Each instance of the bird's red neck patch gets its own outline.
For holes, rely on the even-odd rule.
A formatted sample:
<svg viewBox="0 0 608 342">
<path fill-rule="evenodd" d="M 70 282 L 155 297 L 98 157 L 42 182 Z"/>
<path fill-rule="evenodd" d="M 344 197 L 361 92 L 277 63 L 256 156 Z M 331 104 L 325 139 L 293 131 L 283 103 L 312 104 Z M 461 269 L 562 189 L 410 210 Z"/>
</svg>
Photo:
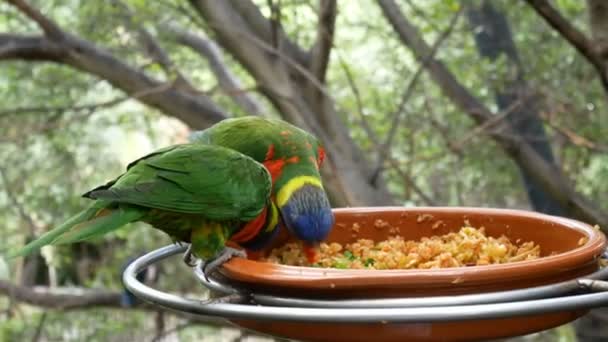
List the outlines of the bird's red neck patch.
<svg viewBox="0 0 608 342">
<path fill-rule="evenodd" d="M 266 219 L 268 208 L 265 208 L 257 217 L 250 221 L 246 224 L 235 234 L 229 240 L 236 243 L 241 243 L 246 242 L 252 239 L 261 231 L 264 226 Z"/>
<path fill-rule="evenodd" d="M 294 156 L 275 159 L 275 149 L 274 144 L 271 144 L 268 149 L 266 153 L 265 158 L 262 164 L 264 165 L 269 172 L 271 176 L 273 185 L 280 176 L 286 164 L 298 163 L 301 159 L 297 156 Z"/>
</svg>

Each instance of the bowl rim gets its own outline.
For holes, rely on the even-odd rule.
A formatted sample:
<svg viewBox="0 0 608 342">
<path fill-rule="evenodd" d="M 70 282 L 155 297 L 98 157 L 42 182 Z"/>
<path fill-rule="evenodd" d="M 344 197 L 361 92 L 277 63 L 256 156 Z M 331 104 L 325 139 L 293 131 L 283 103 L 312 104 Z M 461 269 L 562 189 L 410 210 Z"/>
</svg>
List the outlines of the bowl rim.
<svg viewBox="0 0 608 342">
<path fill-rule="evenodd" d="M 606 238 L 602 232 L 588 224 L 572 219 L 524 210 L 481 207 L 410 207 L 385 206 L 381 207 L 353 207 L 333 209 L 334 213 L 339 214 L 366 215 L 372 213 L 395 211 L 420 214 L 444 213 L 501 216 L 517 216 L 546 221 L 581 232 L 587 237 L 586 243 L 569 251 L 536 259 L 503 264 L 447 268 L 425 269 L 376 270 L 354 269 L 338 269 L 281 265 L 235 257 L 222 266 L 222 273 L 230 279 L 258 285 L 276 285 L 289 288 L 297 288 L 301 287 L 322 289 L 331 288 L 356 288 L 372 286 L 388 286 L 397 282 L 401 284 L 432 286 L 444 286 L 448 283 L 456 284 L 465 283 L 487 283 L 501 279 L 500 275 L 508 272 L 510 280 L 533 278 L 559 273 L 593 261 L 601 254 L 606 243 Z"/>
</svg>

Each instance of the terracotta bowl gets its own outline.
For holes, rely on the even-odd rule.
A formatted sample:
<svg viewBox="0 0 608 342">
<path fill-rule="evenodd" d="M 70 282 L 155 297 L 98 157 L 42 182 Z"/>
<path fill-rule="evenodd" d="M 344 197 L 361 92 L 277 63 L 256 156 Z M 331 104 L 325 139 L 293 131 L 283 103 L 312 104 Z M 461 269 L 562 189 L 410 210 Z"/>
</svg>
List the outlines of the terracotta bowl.
<svg viewBox="0 0 608 342">
<path fill-rule="evenodd" d="M 344 244 L 363 238 L 379 241 L 395 235 L 400 235 L 407 240 L 458 231 L 466 221 L 476 228 L 485 227 L 487 235 L 498 237 L 503 234 L 512 240 L 533 241 L 540 245 L 542 258 L 535 260 L 496 265 L 420 270 L 348 270 L 285 266 L 237 258 L 233 259 L 224 265 L 222 273 L 233 281 L 261 293 L 312 298 L 352 298 L 413 297 L 480 293 L 524 288 L 564 281 L 588 274 L 598 269 L 598 260 L 606 243 L 604 235 L 589 225 L 573 220 L 524 211 L 481 208 L 461 208 L 447 207 L 421 208 L 379 207 L 375 208 L 348 208 L 335 210 L 336 224 L 328 240 Z M 585 310 L 507 319 L 424 324 L 326 324 L 238 321 L 239 325 L 263 332 L 295 339 L 321 341 L 355 341 L 470 340 L 520 335 L 561 325 L 583 315 Z"/>
</svg>

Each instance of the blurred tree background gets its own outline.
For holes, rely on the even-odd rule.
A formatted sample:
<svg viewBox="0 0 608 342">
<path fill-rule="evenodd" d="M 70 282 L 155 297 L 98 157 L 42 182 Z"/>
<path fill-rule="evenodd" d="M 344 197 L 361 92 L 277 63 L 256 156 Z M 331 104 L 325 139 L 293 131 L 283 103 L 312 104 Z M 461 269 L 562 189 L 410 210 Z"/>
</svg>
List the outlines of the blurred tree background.
<svg viewBox="0 0 608 342">
<path fill-rule="evenodd" d="M 185 141 L 190 131 L 204 128 L 224 118 L 247 115 L 283 118 L 317 134 L 327 144 L 329 161 L 323 171 L 334 206 L 387 205 L 421 206 L 426 205 L 477 206 L 529 209 L 571 217 L 608 228 L 608 122 L 606 101 L 608 90 L 608 3 L 601 0 L 510 1 L 372 0 L 350 1 L 318 0 L 161 0 L 157 1 L 9 0 L 0 3 L 0 233 L 0 250 L 23 243 L 75 213 L 86 202 L 77 195 L 120 174 L 128 162 L 156 148 Z M 0 341 L 101 341 L 244 340 L 252 337 L 216 322 L 207 322 L 121 299 L 121 271 L 128 259 L 171 242 L 159 232 L 135 225 L 99 241 L 43 250 L 40 255 L 13 263 L 0 260 Z M 526 339 L 599 341 L 608 339 L 601 309 L 576 323 Z M 189 270 L 179 262 L 163 264 L 147 281 L 181 294 L 200 291 Z"/>
</svg>

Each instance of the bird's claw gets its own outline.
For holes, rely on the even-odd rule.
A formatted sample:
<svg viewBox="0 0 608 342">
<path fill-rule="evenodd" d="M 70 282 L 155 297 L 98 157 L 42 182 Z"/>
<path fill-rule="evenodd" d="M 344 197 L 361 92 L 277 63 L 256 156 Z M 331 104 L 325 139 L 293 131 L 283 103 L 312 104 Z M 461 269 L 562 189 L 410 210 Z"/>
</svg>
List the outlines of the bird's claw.
<svg viewBox="0 0 608 342">
<path fill-rule="evenodd" d="M 201 270 L 206 280 L 208 281 L 208 276 L 218 269 L 220 266 L 234 257 L 239 257 L 246 258 L 247 256 L 246 252 L 243 250 L 230 247 L 225 247 L 216 257 L 212 259 L 206 260 L 200 264 Z"/>
<path fill-rule="evenodd" d="M 197 262 L 196 264 L 195 258 L 192 253 L 192 245 L 189 245 L 183 256 L 183 259 L 184 263 L 190 267 L 192 267 L 196 266 Z"/>
<path fill-rule="evenodd" d="M 201 304 L 205 305 L 224 304 L 243 304 L 247 302 L 247 298 L 240 294 L 230 294 L 232 295 L 228 295 L 221 297 L 215 298 L 211 298 L 201 301 Z"/>
</svg>

